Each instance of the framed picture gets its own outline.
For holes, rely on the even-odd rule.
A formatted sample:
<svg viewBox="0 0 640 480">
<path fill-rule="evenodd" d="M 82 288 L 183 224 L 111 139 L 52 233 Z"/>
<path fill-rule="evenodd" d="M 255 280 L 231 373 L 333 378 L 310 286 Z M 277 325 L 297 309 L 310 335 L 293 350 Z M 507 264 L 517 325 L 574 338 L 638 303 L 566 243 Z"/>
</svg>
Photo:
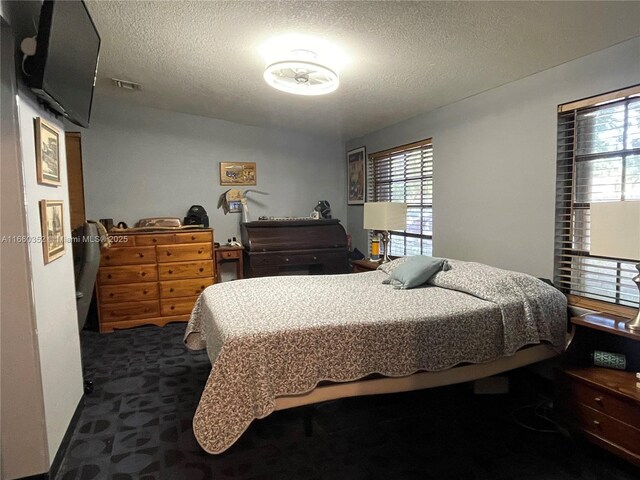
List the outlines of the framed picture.
<svg viewBox="0 0 640 480">
<path fill-rule="evenodd" d="M 348 196 L 348 205 L 361 205 L 365 203 L 366 187 L 366 150 L 364 146 L 347 152 L 347 174 Z"/>
<path fill-rule="evenodd" d="M 249 185 L 256 185 L 257 177 L 256 166 L 256 162 L 220 162 L 220 185 L 226 186 Z"/>
<path fill-rule="evenodd" d="M 65 246 L 64 235 L 63 208 L 64 204 L 62 200 L 41 200 L 40 204 L 41 222 L 44 263 L 47 264 L 64 255 Z"/>
<path fill-rule="evenodd" d="M 36 152 L 37 170 L 37 183 L 58 186 L 61 184 L 60 179 L 60 144 L 59 139 L 60 133 L 55 127 L 39 117 L 35 119 Z"/>
</svg>

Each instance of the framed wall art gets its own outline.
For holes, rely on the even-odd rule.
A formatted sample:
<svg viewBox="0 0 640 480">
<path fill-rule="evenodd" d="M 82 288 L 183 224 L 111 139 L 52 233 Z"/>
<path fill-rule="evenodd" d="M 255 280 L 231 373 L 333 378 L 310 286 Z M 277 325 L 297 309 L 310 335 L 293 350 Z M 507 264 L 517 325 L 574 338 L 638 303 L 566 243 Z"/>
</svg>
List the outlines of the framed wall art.
<svg viewBox="0 0 640 480">
<path fill-rule="evenodd" d="M 364 146 L 347 152 L 347 174 L 348 196 L 348 205 L 361 205 L 365 203 L 366 187 L 366 150 Z"/>
<path fill-rule="evenodd" d="M 37 183 L 56 186 L 61 185 L 60 178 L 60 143 L 59 141 L 60 133 L 55 127 L 39 117 L 35 119 L 36 154 L 37 170 Z"/>
<path fill-rule="evenodd" d="M 220 162 L 220 185 L 227 186 L 256 185 L 257 180 L 256 163 L 254 162 Z"/>
<path fill-rule="evenodd" d="M 63 212 L 65 203 L 61 200 L 40 200 L 40 207 L 43 251 L 44 259 L 44 263 L 47 264 L 64 255 L 65 250 Z"/>
</svg>

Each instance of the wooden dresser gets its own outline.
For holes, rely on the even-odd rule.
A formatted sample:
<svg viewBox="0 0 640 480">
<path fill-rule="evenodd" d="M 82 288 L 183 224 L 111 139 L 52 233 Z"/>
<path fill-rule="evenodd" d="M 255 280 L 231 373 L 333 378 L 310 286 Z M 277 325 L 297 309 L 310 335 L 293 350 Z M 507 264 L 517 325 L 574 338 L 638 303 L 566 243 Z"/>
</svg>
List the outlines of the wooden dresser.
<svg viewBox="0 0 640 480">
<path fill-rule="evenodd" d="M 567 361 L 565 367 L 559 370 L 556 403 L 560 421 L 592 442 L 626 459 L 636 465 L 640 466 L 640 389 L 636 385 L 637 381 L 634 372 L 640 370 L 640 335 L 629 331 L 614 317 L 602 314 L 595 314 L 570 319 L 575 332 L 571 346 L 567 351 Z M 593 366 L 589 355 L 595 350 L 600 350 L 625 354 L 629 371 L 617 370 Z"/>
<path fill-rule="evenodd" d="M 103 251 L 97 282 L 97 293 L 100 333 L 147 324 L 162 326 L 170 322 L 188 320 L 196 299 L 206 287 L 215 283 L 216 274 L 213 258 L 213 230 L 194 230 L 190 231 L 110 234 L 112 247 Z"/>
</svg>

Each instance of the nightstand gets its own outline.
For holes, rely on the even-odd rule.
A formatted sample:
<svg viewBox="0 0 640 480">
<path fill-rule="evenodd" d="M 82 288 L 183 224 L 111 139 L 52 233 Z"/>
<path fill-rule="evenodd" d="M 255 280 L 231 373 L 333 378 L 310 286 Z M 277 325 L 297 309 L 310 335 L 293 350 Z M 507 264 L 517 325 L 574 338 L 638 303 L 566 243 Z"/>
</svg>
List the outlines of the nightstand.
<svg viewBox="0 0 640 480">
<path fill-rule="evenodd" d="M 640 371 L 640 335 L 625 329 L 620 317 L 602 314 L 591 314 L 586 316 L 574 317 L 570 321 L 574 330 L 573 340 L 565 355 L 564 365 L 559 371 L 556 395 L 556 406 L 559 416 L 558 420 L 571 430 L 580 434 L 590 441 L 640 467 L 640 388 L 636 387 L 637 380 L 634 372 Z M 590 356 L 594 350 L 625 354 L 627 362 L 627 371 L 604 368 L 594 366 Z"/>
<path fill-rule="evenodd" d="M 221 282 L 221 270 L 220 268 L 222 264 L 231 262 L 235 263 L 236 271 L 236 279 L 243 279 L 243 255 L 244 247 L 232 246 L 222 246 L 215 249 L 215 254 L 216 272 L 218 272 L 218 282 Z"/>
<path fill-rule="evenodd" d="M 367 259 L 363 259 L 359 260 L 351 260 L 352 266 L 352 273 L 359 273 L 371 271 L 376 270 L 381 263 L 380 261 L 371 261 Z"/>
</svg>

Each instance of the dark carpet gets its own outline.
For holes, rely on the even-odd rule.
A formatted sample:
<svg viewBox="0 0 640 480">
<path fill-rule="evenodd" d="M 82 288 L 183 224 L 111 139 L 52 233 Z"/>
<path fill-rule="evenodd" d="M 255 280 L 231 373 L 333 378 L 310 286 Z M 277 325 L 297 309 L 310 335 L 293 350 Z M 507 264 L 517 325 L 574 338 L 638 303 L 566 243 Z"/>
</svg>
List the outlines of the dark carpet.
<svg viewBox="0 0 640 480">
<path fill-rule="evenodd" d="M 328 402 L 313 407 L 313 434 L 306 437 L 304 428 L 305 408 L 277 412 L 263 420 L 255 421 L 241 439 L 224 454 L 213 456 L 201 451 L 192 433 L 191 420 L 210 369 L 208 358 L 204 352 L 190 352 L 182 345 L 184 323 L 162 327 L 144 327 L 107 334 L 84 331 L 81 340 L 86 377 L 95 380 L 95 391 L 85 397 L 85 406 L 59 470 L 57 480 L 90 479 L 130 480 L 175 479 L 253 480 L 266 479 L 378 479 L 501 480 L 518 479 L 573 480 L 577 479 L 628 480 L 639 478 L 637 471 L 624 462 L 593 446 L 557 433 L 541 433 L 522 428 L 511 419 L 516 407 L 540 399 L 528 372 L 511 373 L 512 391 L 509 395 L 475 396 L 467 384 L 408 393 L 357 398 Z M 533 424 L 535 417 L 523 410 L 523 420 Z"/>
</svg>

